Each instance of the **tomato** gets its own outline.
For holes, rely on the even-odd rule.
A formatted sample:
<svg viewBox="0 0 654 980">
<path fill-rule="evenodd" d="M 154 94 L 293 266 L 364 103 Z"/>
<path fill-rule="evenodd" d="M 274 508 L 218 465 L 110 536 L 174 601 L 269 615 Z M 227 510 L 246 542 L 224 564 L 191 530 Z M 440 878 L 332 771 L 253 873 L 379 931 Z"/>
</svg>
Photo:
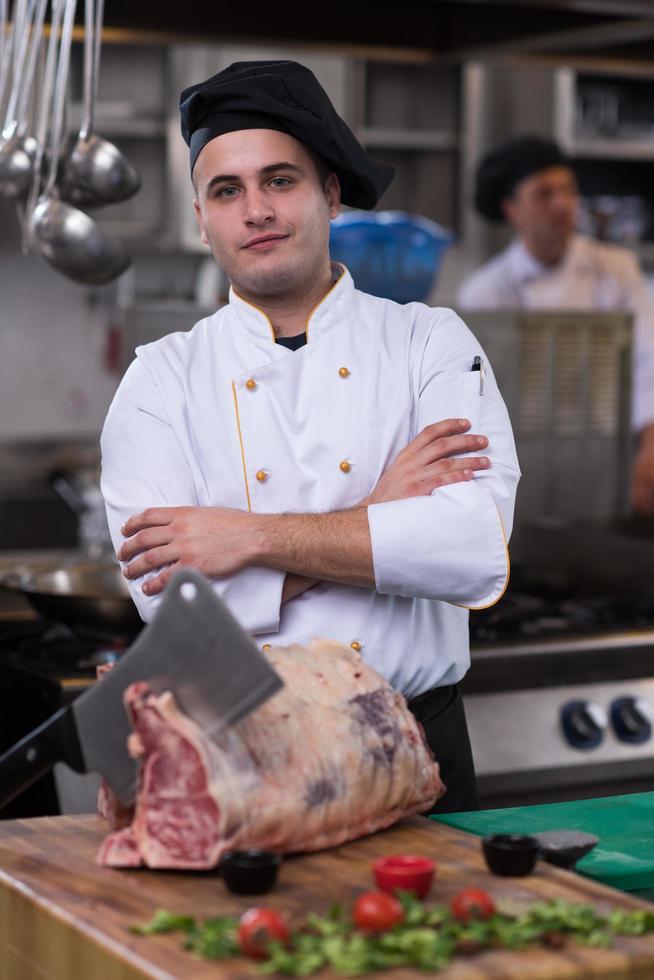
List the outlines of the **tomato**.
<svg viewBox="0 0 654 980">
<path fill-rule="evenodd" d="M 248 956 L 257 959 L 264 959 L 267 954 L 267 947 L 273 939 L 285 944 L 289 941 L 290 933 L 287 923 L 281 913 L 271 908 L 259 907 L 249 908 L 241 917 L 238 929 L 238 941 L 241 948 Z"/>
<path fill-rule="evenodd" d="M 363 931 L 378 932 L 385 931 L 404 921 L 404 912 L 399 902 L 393 895 L 383 892 L 366 892 L 357 897 L 353 910 L 353 918 L 355 926 Z"/>
<path fill-rule="evenodd" d="M 467 924 L 472 920 L 479 919 L 489 919 L 495 912 L 495 906 L 493 900 L 484 890 L 469 888 L 461 891 L 451 900 L 450 907 L 453 916 L 460 922 Z"/>
</svg>

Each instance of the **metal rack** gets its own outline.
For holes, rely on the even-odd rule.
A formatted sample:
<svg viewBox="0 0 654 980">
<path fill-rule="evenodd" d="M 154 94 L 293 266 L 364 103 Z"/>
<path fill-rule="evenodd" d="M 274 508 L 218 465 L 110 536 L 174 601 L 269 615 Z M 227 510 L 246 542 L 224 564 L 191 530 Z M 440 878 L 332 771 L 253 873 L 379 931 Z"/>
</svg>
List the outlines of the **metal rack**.
<svg viewBox="0 0 654 980">
<path fill-rule="evenodd" d="M 512 421 L 522 476 L 516 504 L 516 530 L 519 538 L 521 524 L 537 522 L 610 521 L 626 514 L 631 451 L 630 412 L 631 376 L 631 315 L 627 313 L 498 311 L 491 313 L 466 313 L 466 321 L 489 356 Z"/>
</svg>

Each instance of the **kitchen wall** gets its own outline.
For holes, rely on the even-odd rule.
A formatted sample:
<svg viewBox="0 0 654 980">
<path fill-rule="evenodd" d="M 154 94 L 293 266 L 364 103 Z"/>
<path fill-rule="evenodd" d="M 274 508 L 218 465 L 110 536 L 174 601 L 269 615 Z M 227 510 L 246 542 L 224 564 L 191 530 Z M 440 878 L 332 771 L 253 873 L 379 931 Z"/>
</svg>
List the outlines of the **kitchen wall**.
<svg viewBox="0 0 654 980">
<path fill-rule="evenodd" d="M 2 300 L 0 315 L 0 440 L 26 440 L 48 436 L 55 438 L 92 437 L 98 432 L 115 388 L 117 371 L 112 367 L 110 332 L 113 320 L 114 291 L 89 290 L 64 278 L 37 256 L 4 256 L 0 262 L 0 293 Z"/>
<path fill-rule="evenodd" d="M 63 277 L 39 256 L 21 254 L 15 210 L 5 204 L 0 207 L 0 482 L 0 549 L 59 547 L 75 547 L 78 543 L 78 517 L 51 487 L 51 474 L 60 469 L 72 475 L 81 470 L 98 471 L 100 430 L 120 377 L 133 355 L 134 338 L 128 333 L 123 305 L 137 296 L 146 302 L 171 294 L 186 300 L 187 315 L 178 324 L 189 328 L 198 316 L 191 302 L 200 255 L 135 250 L 132 267 L 116 283 L 100 288 L 88 288 Z"/>
</svg>

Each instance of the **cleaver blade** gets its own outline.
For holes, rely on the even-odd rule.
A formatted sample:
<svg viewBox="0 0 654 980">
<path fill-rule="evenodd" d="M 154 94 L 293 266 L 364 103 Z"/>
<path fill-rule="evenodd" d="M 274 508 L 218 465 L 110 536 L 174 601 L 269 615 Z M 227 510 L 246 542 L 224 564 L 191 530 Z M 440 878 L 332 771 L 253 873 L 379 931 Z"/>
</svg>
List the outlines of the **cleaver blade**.
<svg viewBox="0 0 654 980">
<path fill-rule="evenodd" d="M 5 804 L 60 760 L 79 772 L 99 772 L 125 805 L 134 802 L 137 780 L 137 764 L 128 754 L 127 741 L 132 729 L 122 698 L 128 686 L 137 681 L 146 681 L 154 693 L 172 692 L 181 710 L 190 717 L 209 735 L 216 735 L 257 708 L 284 685 L 272 665 L 218 597 L 205 577 L 193 569 L 181 569 L 171 578 L 154 617 L 112 669 L 102 679 L 0 757 L 0 806 Z"/>
</svg>

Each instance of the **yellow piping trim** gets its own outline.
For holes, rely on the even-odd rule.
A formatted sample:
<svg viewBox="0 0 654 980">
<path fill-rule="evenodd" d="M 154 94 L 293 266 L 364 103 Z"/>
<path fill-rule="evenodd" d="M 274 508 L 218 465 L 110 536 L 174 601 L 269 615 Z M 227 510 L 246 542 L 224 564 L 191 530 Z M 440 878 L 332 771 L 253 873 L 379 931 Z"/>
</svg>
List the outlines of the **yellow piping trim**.
<svg viewBox="0 0 654 980">
<path fill-rule="evenodd" d="M 246 463 L 244 449 L 240 420 L 240 416 L 239 411 L 236 390 L 234 381 L 232 381 L 232 388 L 234 400 L 237 428 L 241 452 L 244 477 L 245 486 L 248 506 L 248 512 L 252 511 L 247 475 Z"/>
<path fill-rule="evenodd" d="M 274 343 L 276 339 L 272 323 L 270 319 L 264 310 L 252 303 L 246 300 L 242 297 L 233 289 L 235 295 L 239 298 L 239 300 L 257 311 L 263 315 L 268 323 L 272 338 Z"/>
<path fill-rule="evenodd" d="M 501 592 L 497 598 L 486 604 L 477 606 L 467 606 L 463 604 L 453 604 L 471 611 L 483 610 L 489 608 L 498 603 L 507 590 L 510 578 L 511 567 L 508 546 L 501 516 L 498 510 L 498 516 L 500 523 L 506 556 L 507 572 L 505 582 Z"/>
<path fill-rule="evenodd" d="M 340 263 L 332 263 L 342 270 L 338 278 L 333 282 L 331 287 L 318 303 L 313 308 L 307 318 L 306 323 L 305 330 L 307 338 L 307 344 L 309 340 L 309 322 L 318 308 L 338 285 L 342 281 L 345 269 Z"/>
<path fill-rule="evenodd" d="M 309 322 L 315 312 L 319 307 L 342 280 L 345 267 L 339 263 L 332 263 L 342 270 L 340 276 L 333 283 L 328 291 L 314 307 L 309 314 L 306 321 L 305 330 L 308 343 L 309 337 Z M 269 326 L 273 342 L 276 342 L 276 337 L 272 323 L 265 311 L 251 302 L 246 300 L 232 288 L 233 292 L 239 299 L 239 300 L 262 314 L 265 318 Z"/>
</svg>

